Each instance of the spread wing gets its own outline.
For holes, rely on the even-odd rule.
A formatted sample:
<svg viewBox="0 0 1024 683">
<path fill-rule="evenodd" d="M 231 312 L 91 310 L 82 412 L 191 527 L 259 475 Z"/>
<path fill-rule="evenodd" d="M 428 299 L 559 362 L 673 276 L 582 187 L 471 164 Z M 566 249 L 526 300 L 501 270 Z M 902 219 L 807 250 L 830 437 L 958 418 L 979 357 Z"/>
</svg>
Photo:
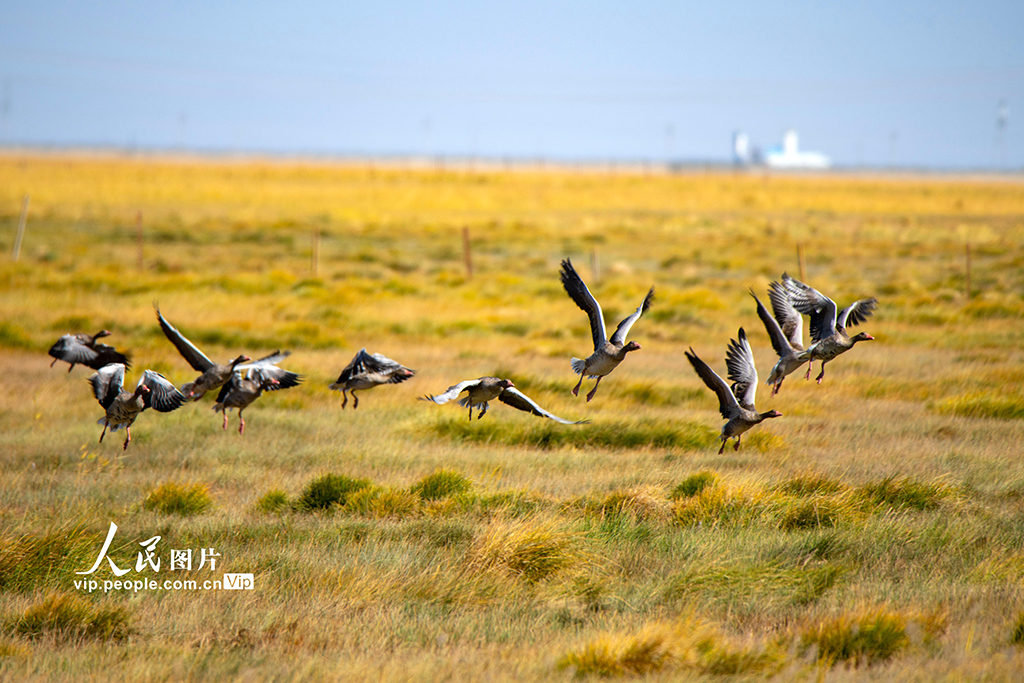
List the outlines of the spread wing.
<svg viewBox="0 0 1024 683">
<path fill-rule="evenodd" d="M 157 307 L 156 312 L 160 326 L 166 337 L 172 342 L 179 352 L 192 367 L 199 372 L 204 372 L 213 366 L 214 363 L 165 319 Z"/>
<path fill-rule="evenodd" d="M 143 394 L 143 399 L 147 408 L 152 408 L 160 412 L 170 412 L 175 410 L 188 400 L 166 377 L 159 373 L 151 370 L 146 370 L 139 384 L 147 386 L 150 392 Z"/>
<path fill-rule="evenodd" d="M 783 331 L 776 320 L 768 311 L 756 295 L 751 288 L 750 292 L 756 302 L 758 315 L 767 330 L 772 346 L 776 353 L 780 358 L 788 354 L 790 350 L 790 343 Z"/>
<path fill-rule="evenodd" d="M 498 400 L 510 406 L 522 411 L 529 412 L 535 415 L 551 419 L 562 424 L 579 424 L 588 423 L 590 420 L 571 421 L 557 416 L 543 409 L 531 399 L 513 387 L 510 387 L 503 390 L 498 396 Z"/>
<path fill-rule="evenodd" d="M 123 389 L 123 384 L 125 369 L 124 364 L 111 364 L 101 368 L 89 378 L 95 397 L 104 409 L 108 409 Z"/>
<path fill-rule="evenodd" d="M 689 351 L 684 353 L 698 375 L 710 389 L 716 393 L 720 404 L 719 409 L 723 418 L 730 419 L 739 412 L 739 406 L 736 398 L 726 383 L 701 359 L 693 351 L 691 346 Z"/>
<path fill-rule="evenodd" d="M 479 383 L 480 379 L 474 380 L 466 380 L 450 387 L 443 393 L 435 396 L 429 395 L 421 397 L 421 400 L 428 400 L 440 405 L 448 402 L 454 399 L 464 390 Z"/>
<path fill-rule="evenodd" d="M 572 266 L 571 261 L 567 258 L 560 263 L 562 268 L 560 275 L 563 286 L 565 290 L 581 310 L 587 313 L 590 320 L 595 350 L 599 348 L 607 341 L 607 337 L 603 314 L 600 305 Z"/>
<path fill-rule="evenodd" d="M 803 350 L 803 317 L 794 307 L 784 286 L 777 282 L 771 282 L 769 286 L 769 296 L 775 318 L 778 322 L 784 335 L 794 349 Z"/>
<path fill-rule="evenodd" d="M 652 287 L 646 296 L 641 306 L 637 308 L 635 312 L 620 322 L 616 330 L 611 337 L 611 342 L 619 344 L 623 344 L 630 329 L 643 313 L 647 311 L 654 297 L 654 288 Z"/>
<path fill-rule="evenodd" d="M 877 299 L 872 297 L 867 299 L 858 300 L 849 306 L 843 309 L 838 316 L 837 323 L 839 327 L 846 328 L 864 322 L 867 318 L 871 316 L 876 307 Z"/>
<path fill-rule="evenodd" d="M 412 377 L 416 373 L 395 361 L 380 354 L 369 354 L 364 347 L 356 355 L 353 359 L 342 371 L 337 381 L 338 384 L 343 384 L 353 378 L 370 374 L 376 374 L 387 378 L 386 383 L 400 383 Z"/>
<path fill-rule="evenodd" d="M 98 360 L 99 354 L 95 350 L 84 344 L 75 335 L 65 334 L 49 349 L 48 354 L 52 357 L 65 362 L 90 366 Z M 94 369 L 98 369 L 106 364 L 100 364 Z"/>
<path fill-rule="evenodd" d="M 752 352 L 747 339 L 744 328 L 740 328 L 738 334 L 738 340 L 730 340 L 726 355 L 726 360 L 729 381 L 733 382 L 732 392 L 741 407 L 751 411 L 755 410 L 755 400 L 757 384 L 757 374 Z"/>
<path fill-rule="evenodd" d="M 272 391 L 289 388 L 296 386 L 302 381 L 304 377 L 279 367 L 275 364 L 291 355 L 289 351 L 277 351 L 256 361 L 236 366 L 233 375 L 238 374 L 246 379 L 252 380 L 258 378 L 259 380 L 274 379 L 277 383 L 266 386 L 263 390 Z"/>
<path fill-rule="evenodd" d="M 801 313 L 810 316 L 810 327 L 811 339 L 816 342 L 836 334 L 837 307 L 834 301 L 807 285 L 790 277 L 784 273 L 782 277 L 783 284 L 794 308 Z"/>
</svg>

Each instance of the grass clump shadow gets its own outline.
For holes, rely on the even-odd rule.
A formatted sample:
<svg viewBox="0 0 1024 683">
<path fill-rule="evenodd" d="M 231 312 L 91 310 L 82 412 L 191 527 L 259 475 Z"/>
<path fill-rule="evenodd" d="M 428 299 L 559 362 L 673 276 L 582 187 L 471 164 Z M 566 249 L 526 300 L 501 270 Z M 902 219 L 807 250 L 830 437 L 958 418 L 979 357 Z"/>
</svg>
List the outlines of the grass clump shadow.
<svg viewBox="0 0 1024 683">
<path fill-rule="evenodd" d="M 1021 612 L 1018 616 L 1011 633 L 1010 639 L 1010 643 L 1017 646 L 1024 647 L 1024 612 Z"/>
<path fill-rule="evenodd" d="M 295 503 L 296 508 L 305 511 L 325 510 L 337 505 L 345 506 L 351 494 L 371 486 L 371 482 L 366 479 L 355 479 L 342 475 L 328 473 L 314 479 L 306 486 Z"/>
<path fill-rule="evenodd" d="M 183 516 L 189 516 L 201 514 L 210 508 L 212 503 L 207 487 L 203 484 L 183 485 L 176 482 L 165 482 L 149 492 L 142 505 L 145 510 L 153 510 L 166 514 L 177 514 Z"/>
<path fill-rule="evenodd" d="M 473 488 L 470 480 L 460 473 L 453 470 L 441 469 L 422 479 L 411 487 L 411 492 L 423 500 L 437 500 L 468 492 Z"/>
<path fill-rule="evenodd" d="M 32 639 L 48 635 L 63 640 L 76 640 L 91 639 L 103 641 L 113 640 L 120 641 L 126 639 L 131 633 L 129 612 L 122 607 L 106 608 L 97 607 L 91 602 L 74 594 L 62 593 L 53 593 L 31 606 L 10 624 L 10 630 L 17 634 Z"/>
</svg>

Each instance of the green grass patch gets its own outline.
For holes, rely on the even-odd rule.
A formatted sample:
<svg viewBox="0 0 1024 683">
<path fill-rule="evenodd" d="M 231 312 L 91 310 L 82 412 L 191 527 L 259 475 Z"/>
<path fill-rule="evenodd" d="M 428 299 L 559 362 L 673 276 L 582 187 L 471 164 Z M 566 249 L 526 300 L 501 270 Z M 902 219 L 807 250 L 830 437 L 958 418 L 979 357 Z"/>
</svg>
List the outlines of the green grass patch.
<svg viewBox="0 0 1024 683">
<path fill-rule="evenodd" d="M 143 502 L 143 508 L 147 510 L 153 510 L 166 514 L 175 514 L 183 516 L 199 515 L 209 509 L 212 505 L 212 500 L 205 484 L 182 485 L 176 482 L 165 482 L 149 492 Z"/>
<path fill-rule="evenodd" d="M 911 643 L 906 631 L 907 619 L 900 614 L 882 609 L 858 614 L 846 614 L 822 621 L 803 630 L 800 640 L 805 649 L 816 648 L 817 659 L 830 663 L 845 662 L 855 666 L 868 665 L 887 660 Z"/>
<path fill-rule="evenodd" d="M 938 507 L 940 501 L 948 495 L 946 487 L 936 484 L 924 483 L 908 477 L 898 479 L 890 477 L 876 483 L 869 483 L 857 488 L 857 493 L 867 502 L 874 505 L 890 507 L 896 509 L 903 509 L 907 508 L 921 511 L 934 509 Z"/>
<path fill-rule="evenodd" d="M 411 487 L 411 492 L 424 500 L 436 500 L 467 492 L 472 489 L 472 482 L 458 471 L 442 469 L 429 475 Z"/>
<path fill-rule="evenodd" d="M 73 594 L 63 593 L 54 593 L 26 609 L 24 613 L 10 624 L 10 630 L 19 635 L 29 638 L 51 636 L 61 640 L 78 640 L 91 639 L 103 641 L 114 640 L 118 641 L 126 639 L 131 633 L 129 612 L 122 607 L 106 608 L 98 607 L 88 600 Z"/>
<path fill-rule="evenodd" d="M 428 426 L 437 436 L 461 442 L 499 444 L 513 446 L 526 446 L 547 449 L 570 446 L 579 448 L 596 447 L 619 449 L 650 447 L 696 450 L 705 448 L 714 437 L 715 432 L 703 424 L 677 421 L 665 422 L 658 420 L 590 424 L 571 426 L 548 422 L 539 424 L 535 421 L 515 424 L 495 420 L 485 421 L 458 419 L 442 419 Z"/>
<path fill-rule="evenodd" d="M 929 404 L 930 409 L 941 414 L 950 414 L 972 418 L 991 418 L 1007 420 L 1015 420 L 1024 419 L 1024 397 L 999 395 L 994 393 L 970 393 L 946 398 Z"/>
<path fill-rule="evenodd" d="M 674 487 L 669 496 L 670 500 L 677 500 L 687 498 L 691 498 L 699 494 L 707 488 L 716 484 L 718 479 L 717 475 L 710 471 L 702 471 L 688 477 Z"/>
<path fill-rule="evenodd" d="M 260 511 L 269 514 L 281 513 L 290 507 L 290 502 L 287 493 L 278 489 L 272 489 L 259 498 L 256 504 L 256 508 Z"/>
<path fill-rule="evenodd" d="M 313 479 L 303 490 L 296 502 L 296 507 L 301 510 L 310 511 L 328 509 L 336 505 L 345 505 L 350 495 L 355 492 L 370 487 L 372 483 L 367 479 L 355 479 L 342 475 L 329 473 Z"/>
<path fill-rule="evenodd" d="M 0 537 L 0 591 L 31 591 L 44 586 L 62 583 L 76 571 L 84 571 L 91 565 L 102 542 L 102 536 L 89 532 L 84 526 L 71 526 L 64 528 L 59 527 L 42 534 L 4 535 Z"/>
</svg>

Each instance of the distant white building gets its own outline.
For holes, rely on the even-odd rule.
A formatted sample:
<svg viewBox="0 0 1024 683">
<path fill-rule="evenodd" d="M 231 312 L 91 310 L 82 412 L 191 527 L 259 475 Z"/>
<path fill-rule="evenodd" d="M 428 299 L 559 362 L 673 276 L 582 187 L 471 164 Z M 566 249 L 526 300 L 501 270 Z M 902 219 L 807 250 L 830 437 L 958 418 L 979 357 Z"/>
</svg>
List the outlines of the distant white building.
<svg viewBox="0 0 1024 683">
<path fill-rule="evenodd" d="M 798 143 L 798 135 L 794 129 L 786 130 L 782 145 L 769 148 L 764 154 L 764 162 L 768 167 L 783 169 L 820 169 L 829 168 L 831 164 L 830 158 L 821 152 L 800 151 Z"/>
<path fill-rule="evenodd" d="M 746 166 L 751 163 L 752 157 L 750 142 L 748 135 L 740 130 L 733 133 L 733 161 L 735 165 Z"/>
</svg>

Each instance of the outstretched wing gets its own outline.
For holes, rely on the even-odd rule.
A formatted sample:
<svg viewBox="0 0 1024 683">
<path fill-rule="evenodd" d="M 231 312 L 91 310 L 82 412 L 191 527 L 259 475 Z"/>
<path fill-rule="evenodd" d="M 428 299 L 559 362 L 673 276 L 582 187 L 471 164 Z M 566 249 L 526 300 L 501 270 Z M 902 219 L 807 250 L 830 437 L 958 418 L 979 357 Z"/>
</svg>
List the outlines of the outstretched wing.
<svg viewBox="0 0 1024 683">
<path fill-rule="evenodd" d="M 274 391 L 293 387 L 301 383 L 304 377 L 279 367 L 275 364 L 290 356 L 290 351 L 277 351 L 256 361 L 235 366 L 235 374 L 250 380 L 258 378 L 261 382 L 272 378 L 278 383 L 265 386 L 264 391 Z"/>
<path fill-rule="evenodd" d="M 735 396 L 726 383 L 701 359 L 694 353 L 691 346 L 689 351 L 684 353 L 698 375 L 710 389 L 716 393 L 720 404 L 719 409 L 723 418 L 730 419 L 738 413 L 739 406 Z"/>
<path fill-rule="evenodd" d="M 560 275 L 563 286 L 565 290 L 580 309 L 587 313 L 590 321 L 595 351 L 607 341 L 607 337 L 603 314 L 600 305 L 572 266 L 570 259 L 566 258 L 561 264 L 562 269 Z"/>
<path fill-rule="evenodd" d="M 623 344 L 630 329 L 643 313 L 647 311 L 654 297 L 654 288 L 652 287 L 646 296 L 641 306 L 637 308 L 635 312 L 621 321 L 612 336 L 611 341 L 618 344 Z"/>
<path fill-rule="evenodd" d="M 188 400 L 166 377 L 159 373 L 151 370 L 146 370 L 139 384 L 147 387 L 149 392 L 143 394 L 144 405 L 148 408 L 152 408 L 160 412 L 170 412 L 175 410 Z"/>
<path fill-rule="evenodd" d="M 837 323 L 838 327 L 846 328 L 863 322 L 872 315 L 877 303 L 877 299 L 873 297 L 866 299 L 858 300 L 849 306 L 843 309 L 838 316 Z"/>
<path fill-rule="evenodd" d="M 204 372 L 215 364 L 206 356 L 163 317 L 158 307 L 156 312 L 160 326 L 166 337 L 172 342 L 179 352 L 194 369 L 199 372 Z"/>
<path fill-rule="evenodd" d="M 729 381 L 733 382 L 731 389 L 734 396 L 741 407 L 751 411 L 755 410 L 755 400 L 757 384 L 757 374 L 752 352 L 747 339 L 744 328 L 740 328 L 738 334 L 738 340 L 730 340 L 726 355 L 726 360 Z"/>
<path fill-rule="evenodd" d="M 48 354 L 53 358 L 70 363 L 88 365 L 96 361 L 99 354 L 93 349 L 82 343 L 75 335 L 69 334 L 65 334 L 49 349 Z"/>
<path fill-rule="evenodd" d="M 123 389 L 123 384 L 125 369 L 124 364 L 111 364 L 101 368 L 89 378 L 95 397 L 104 409 L 108 409 Z"/>
<path fill-rule="evenodd" d="M 794 349 L 803 350 L 803 317 L 794 307 L 784 286 L 777 282 L 771 282 L 769 286 L 769 296 L 775 318 L 778 322 L 784 335 Z"/>
<path fill-rule="evenodd" d="M 421 397 L 420 400 L 428 400 L 440 405 L 448 402 L 454 399 L 464 390 L 479 383 L 480 379 L 474 380 L 466 380 L 450 387 L 443 393 L 438 395 L 429 395 Z"/>
<path fill-rule="evenodd" d="M 794 308 L 801 313 L 810 316 L 810 331 L 812 340 L 816 342 L 836 334 L 836 325 L 837 307 L 834 301 L 807 285 L 790 277 L 785 272 L 782 277 L 783 284 Z"/>
<path fill-rule="evenodd" d="M 503 390 L 498 396 L 498 400 L 510 406 L 522 411 L 529 412 L 535 415 L 551 419 L 562 424 L 581 424 L 588 423 L 590 420 L 571 421 L 557 416 L 543 409 L 531 399 L 512 386 Z"/>
<path fill-rule="evenodd" d="M 750 292 L 756 302 L 758 315 L 765 327 L 774 350 L 780 358 L 788 354 L 790 349 L 790 343 L 776 319 L 767 310 L 751 288 Z"/>
</svg>

